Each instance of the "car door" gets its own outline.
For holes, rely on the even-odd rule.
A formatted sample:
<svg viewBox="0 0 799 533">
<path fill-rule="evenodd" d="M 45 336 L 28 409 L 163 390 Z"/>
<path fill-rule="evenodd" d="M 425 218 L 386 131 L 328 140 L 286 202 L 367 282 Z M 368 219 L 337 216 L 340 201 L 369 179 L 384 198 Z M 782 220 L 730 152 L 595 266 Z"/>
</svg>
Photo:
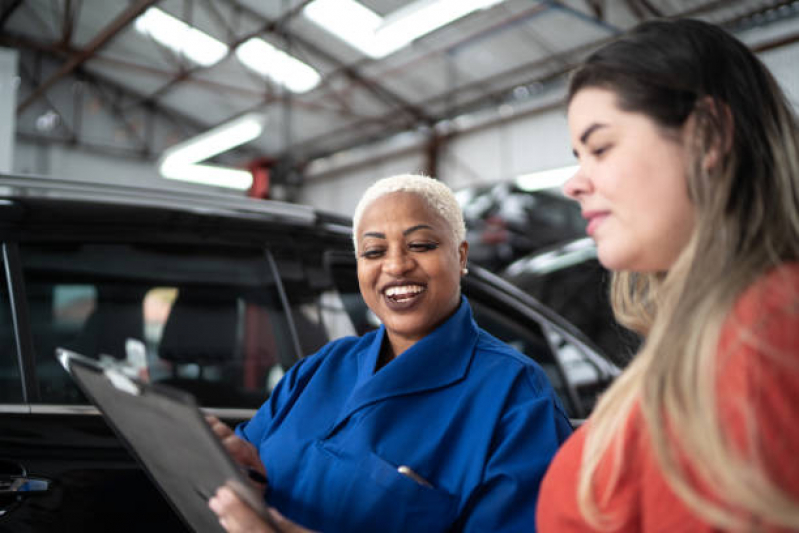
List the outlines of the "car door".
<svg viewBox="0 0 799 533">
<path fill-rule="evenodd" d="M 268 251 L 263 248 L 184 243 L 38 241 L 4 244 L 3 322 L 0 334 L 0 377 L 3 385 L 0 403 L 0 532 L 17 532 L 186 530 L 183 524 L 117 438 L 55 360 L 54 349 L 60 345 L 91 357 L 121 359 L 137 367 L 141 377 L 193 392 L 202 406 L 232 424 L 250 417 L 268 396 L 275 374 L 280 374 L 298 358 L 290 333 L 285 294 L 281 294 Z"/>
</svg>

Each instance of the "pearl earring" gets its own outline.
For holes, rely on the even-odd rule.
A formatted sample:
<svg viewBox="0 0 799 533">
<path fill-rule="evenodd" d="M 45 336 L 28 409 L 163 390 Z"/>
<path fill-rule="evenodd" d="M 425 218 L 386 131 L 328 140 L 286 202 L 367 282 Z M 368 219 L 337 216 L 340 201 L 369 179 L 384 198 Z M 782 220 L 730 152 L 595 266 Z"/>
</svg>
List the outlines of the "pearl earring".
<svg viewBox="0 0 799 533">
<path fill-rule="evenodd" d="M 469 270 L 467 269 L 469 268 L 463 267 L 461 271 L 462 275 L 464 275 L 468 274 Z"/>
</svg>

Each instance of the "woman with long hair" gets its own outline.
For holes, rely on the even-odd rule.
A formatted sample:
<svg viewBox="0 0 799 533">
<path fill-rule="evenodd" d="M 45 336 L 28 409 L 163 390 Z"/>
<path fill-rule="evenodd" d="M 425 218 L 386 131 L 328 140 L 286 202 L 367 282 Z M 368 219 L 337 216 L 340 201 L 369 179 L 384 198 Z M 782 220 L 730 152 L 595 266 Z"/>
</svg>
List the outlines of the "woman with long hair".
<svg viewBox="0 0 799 533">
<path fill-rule="evenodd" d="M 580 203 L 601 262 L 614 272 L 612 299 L 618 321 L 642 334 L 645 342 L 626 371 L 602 397 L 590 419 L 561 449 L 545 477 L 538 505 L 538 531 L 774 531 L 799 529 L 799 256 L 799 139 L 796 115 L 769 71 L 747 47 L 717 26 L 693 20 L 648 21 L 592 54 L 572 75 L 568 96 L 568 122 L 579 170 L 564 186 L 565 193 Z"/>
</svg>

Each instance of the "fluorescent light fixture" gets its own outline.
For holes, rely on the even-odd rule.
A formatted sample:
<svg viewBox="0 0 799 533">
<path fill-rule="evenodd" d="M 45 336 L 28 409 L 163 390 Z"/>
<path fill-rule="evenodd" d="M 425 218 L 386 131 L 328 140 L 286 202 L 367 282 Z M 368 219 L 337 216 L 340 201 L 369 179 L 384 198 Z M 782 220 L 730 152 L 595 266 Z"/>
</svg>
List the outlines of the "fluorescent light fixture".
<svg viewBox="0 0 799 533">
<path fill-rule="evenodd" d="M 561 186 L 578 171 L 579 166 L 577 165 L 562 167 L 521 175 L 516 178 L 516 185 L 520 188 L 527 191 L 532 191 L 553 188 Z"/>
<path fill-rule="evenodd" d="M 306 92 L 317 86 L 321 78 L 317 71 L 305 63 L 282 51 L 260 38 L 251 38 L 239 46 L 235 52 L 239 60 L 247 67 L 263 76 L 267 77 L 296 93 Z"/>
<path fill-rule="evenodd" d="M 248 142 L 258 137 L 262 132 L 267 118 L 262 113 L 249 113 L 219 126 L 195 137 L 172 146 L 163 152 L 158 164 L 160 174 L 166 178 L 244 190 L 251 186 L 252 176 L 249 171 L 219 166 L 197 164 L 202 161 Z"/>
<path fill-rule="evenodd" d="M 220 41 L 157 8 L 151 7 L 136 19 L 134 26 L 140 33 L 148 35 L 162 45 L 205 67 L 211 66 L 221 60 L 228 52 L 228 47 Z"/>
<path fill-rule="evenodd" d="M 405 46 L 414 40 L 477 10 L 488 8 L 505 0 L 416 0 L 383 18 L 355 0 L 316 0 L 304 8 L 304 15 L 318 25 L 373 58 L 381 58 Z"/>
</svg>

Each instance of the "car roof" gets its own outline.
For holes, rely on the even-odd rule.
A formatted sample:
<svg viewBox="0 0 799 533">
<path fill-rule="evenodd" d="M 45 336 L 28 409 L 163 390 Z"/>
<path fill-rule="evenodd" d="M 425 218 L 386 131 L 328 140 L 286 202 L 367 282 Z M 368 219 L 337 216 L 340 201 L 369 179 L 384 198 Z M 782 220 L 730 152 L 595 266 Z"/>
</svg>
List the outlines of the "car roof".
<svg viewBox="0 0 799 533">
<path fill-rule="evenodd" d="M 210 192 L 153 186 L 145 187 L 33 176 L 0 175 L 0 199 L 6 212 L 13 211 L 13 205 L 20 204 L 35 209 L 80 207 L 85 214 L 91 213 L 95 219 L 101 219 L 100 212 L 112 217 L 116 213 L 142 211 L 152 215 L 158 213 L 182 213 L 208 219 L 235 221 L 251 221 L 257 224 L 274 223 L 309 229 L 316 227 L 336 234 L 347 235 L 351 233 L 351 222 L 347 217 L 318 210 L 310 206 Z M 82 217 L 74 209 L 70 209 L 73 219 Z"/>
</svg>

